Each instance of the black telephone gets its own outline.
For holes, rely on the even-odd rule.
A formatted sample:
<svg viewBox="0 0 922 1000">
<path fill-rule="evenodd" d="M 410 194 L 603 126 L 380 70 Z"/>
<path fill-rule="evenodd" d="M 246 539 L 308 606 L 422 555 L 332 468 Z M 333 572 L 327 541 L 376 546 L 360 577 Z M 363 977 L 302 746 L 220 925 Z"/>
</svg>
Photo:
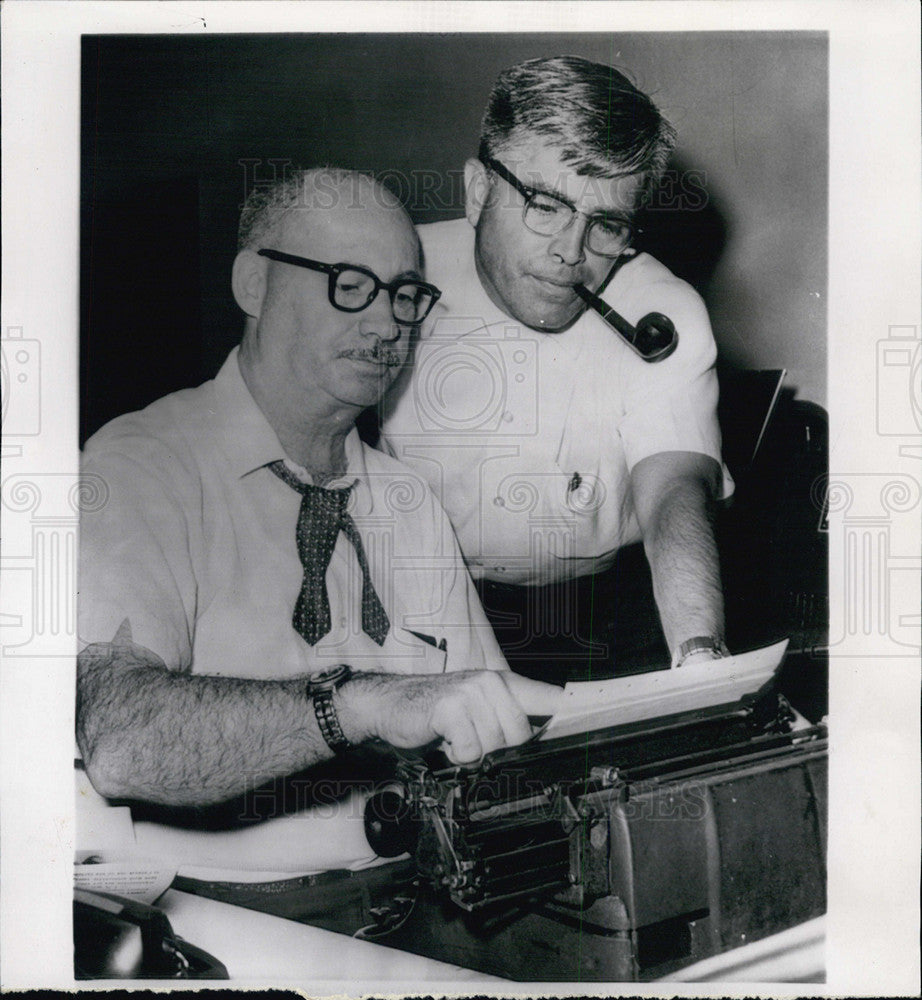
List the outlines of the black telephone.
<svg viewBox="0 0 922 1000">
<path fill-rule="evenodd" d="M 78 980 L 114 979 L 229 979 L 227 969 L 222 963 L 201 949 L 189 944 L 176 935 L 163 911 L 155 907 L 116 894 L 74 889 L 74 977 Z"/>
</svg>

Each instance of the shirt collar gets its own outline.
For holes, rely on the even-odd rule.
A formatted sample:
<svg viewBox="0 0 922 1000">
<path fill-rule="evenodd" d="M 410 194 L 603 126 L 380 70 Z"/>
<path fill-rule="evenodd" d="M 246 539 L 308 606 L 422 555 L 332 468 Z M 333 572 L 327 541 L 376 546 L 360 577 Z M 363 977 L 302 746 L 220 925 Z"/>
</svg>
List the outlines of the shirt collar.
<svg viewBox="0 0 922 1000">
<path fill-rule="evenodd" d="M 233 474 L 240 478 L 273 462 L 287 458 L 275 432 L 246 386 L 238 363 L 239 347 L 234 347 L 214 379 L 214 411 L 216 432 L 222 452 Z M 372 497 L 364 455 L 364 446 L 359 436 L 357 428 L 353 427 L 345 439 L 346 473 L 326 486 L 330 488 L 354 487 L 354 513 L 370 513 L 372 509 Z"/>
</svg>

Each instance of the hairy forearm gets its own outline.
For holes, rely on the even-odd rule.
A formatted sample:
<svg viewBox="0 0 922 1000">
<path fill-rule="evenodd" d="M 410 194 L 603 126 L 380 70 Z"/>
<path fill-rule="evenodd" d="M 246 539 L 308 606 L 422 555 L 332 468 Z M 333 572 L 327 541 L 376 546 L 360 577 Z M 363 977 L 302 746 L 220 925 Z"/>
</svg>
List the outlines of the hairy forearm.
<svg viewBox="0 0 922 1000">
<path fill-rule="evenodd" d="M 724 635 L 724 608 L 717 551 L 712 523 L 710 491 L 706 483 L 685 481 L 676 484 L 661 498 L 656 515 L 645 535 L 644 544 L 652 573 L 655 597 L 667 643 L 672 652 L 685 640 L 696 635 Z"/>
<path fill-rule="evenodd" d="M 90 645 L 78 657 L 77 738 L 90 780 L 102 795 L 174 806 L 202 806 L 221 802 L 280 777 L 301 771 L 333 755 L 321 735 L 304 677 L 269 681 L 170 672 L 155 654 L 131 641 L 130 624 L 125 621 L 112 642 Z M 346 739 L 355 745 L 373 738 L 400 748 L 416 748 L 442 739 L 453 761 L 467 763 L 500 746 L 518 743 L 532 735 L 526 714 L 554 714 L 560 689 L 503 671 L 476 670 L 437 675 L 357 673 L 333 693 L 333 703 Z"/>
<path fill-rule="evenodd" d="M 303 679 L 270 681 L 176 674 L 159 665 L 124 667 L 104 659 L 82 666 L 78 673 L 77 738 L 91 782 L 102 794 L 116 798 L 129 798 L 176 806 L 205 805 L 224 801 L 277 777 L 299 771 L 331 755 L 319 733 Z"/>
</svg>

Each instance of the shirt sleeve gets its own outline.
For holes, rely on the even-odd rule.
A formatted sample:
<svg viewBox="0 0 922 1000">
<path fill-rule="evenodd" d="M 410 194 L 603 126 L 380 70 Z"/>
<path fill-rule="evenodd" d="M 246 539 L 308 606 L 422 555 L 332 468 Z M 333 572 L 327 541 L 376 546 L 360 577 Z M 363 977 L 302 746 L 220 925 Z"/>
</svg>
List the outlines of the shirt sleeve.
<svg viewBox="0 0 922 1000">
<path fill-rule="evenodd" d="M 623 410 L 618 428 L 629 470 L 646 457 L 664 452 L 681 451 L 700 453 L 715 459 L 723 468 L 723 497 L 729 496 L 733 489 L 732 481 L 721 459 L 721 436 L 717 418 L 718 384 L 715 368 L 716 349 L 705 305 L 699 295 L 686 283 L 675 278 L 664 269 L 662 278 L 644 284 L 628 302 L 628 318 L 633 322 L 652 310 L 671 317 L 678 334 L 678 345 L 673 354 L 661 362 L 648 363 L 632 352 L 625 352 L 619 378 Z"/>
<path fill-rule="evenodd" d="M 193 625 L 196 605 L 196 585 L 190 557 L 189 510 L 195 510 L 196 492 L 173 447 L 137 431 L 131 417 L 123 418 L 117 430 L 104 429 L 89 442 L 82 459 L 82 471 L 100 477 L 104 484 L 105 503 L 81 516 L 79 559 L 78 632 L 81 645 L 110 641 L 125 619 L 130 623 L 133 641 L 158 655 L 170 670 L 191 670 Z"/>
</svg>

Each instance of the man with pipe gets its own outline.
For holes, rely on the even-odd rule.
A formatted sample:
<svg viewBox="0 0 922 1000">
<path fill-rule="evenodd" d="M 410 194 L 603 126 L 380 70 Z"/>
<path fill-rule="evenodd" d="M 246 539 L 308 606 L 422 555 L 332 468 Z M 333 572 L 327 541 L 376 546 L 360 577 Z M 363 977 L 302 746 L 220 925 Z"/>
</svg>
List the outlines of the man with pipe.
<svg viewBox="0 0 922 1000">
<path fill-rule="evenodd" d="M 429 274 L 444 292 L 422 334 L 412 363 L 384 401 L 383 444 L 427 479 L 448 513 L 502 642 L 509 611 L 525 618 L 503 646 L 515 669 L 541 676 L 549 661 L 539 643 L 530 664 L 514 657 L 542 632 L 575 635 L 577 617 L 589 622 L 595 587 L 622 547 L 642 539 L 650 567 L 659 616 L 673 665 L 725 656 L 722 590 L 710 512 L 714 500 L 730 495 L 733 484 L 721 462 L 714 344 L 705 307 L 695 291 L 633 245 L 635 214 L 656 187 L 674 143 L 674 131 L 650 100 L 615 69 L 573 57 L 530 60 L 502 72 L 493 89 L 483 121 L 479 154 L 465 164 L 466 219 L 419 227 Z M 579 610 L 566 583 L 581 578 Z"/>
</svg>

